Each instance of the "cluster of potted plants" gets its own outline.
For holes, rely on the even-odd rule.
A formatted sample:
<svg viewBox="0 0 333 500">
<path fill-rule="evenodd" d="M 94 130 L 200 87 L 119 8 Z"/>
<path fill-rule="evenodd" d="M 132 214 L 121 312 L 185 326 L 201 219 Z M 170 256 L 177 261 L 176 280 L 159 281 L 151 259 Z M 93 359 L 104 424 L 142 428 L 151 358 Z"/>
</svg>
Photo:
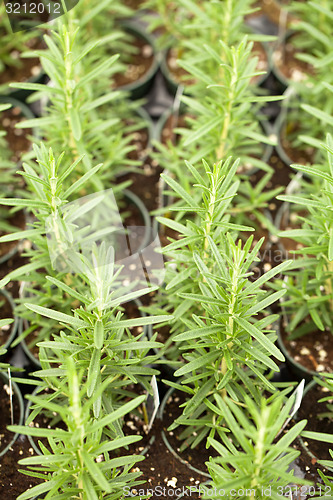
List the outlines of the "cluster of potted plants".
<svg viewBox="0 0 333 500">
<path fill-rule="evenodd" d="M 32 30 L 11 34 L 8 17 L 2 12 L 0 28 L 6 34 L 0 69 L 19 68 L 22 51 L 37 69 L 24 79 L 3 76 L 4 94 L 0 106 L 1 193 L 0 198 L 0 323 L 4 411 L 0 431 L 0 487 L 11 499 L 95 499 L 181 497 L 202 498 L 263 498 L 332 496 L 332 374 L 333 170 L 331 44 L 333 2 L 291 2 L 273 16 L 272 34 L 250 26 L 266 27 L 271 2 L 194 0 L 133 2 L 82 0 L 55 20 Z M 171 105 L 154 124 L 143 105 L 158 94 L 161 83 Z M 25 408 L 19 390 L 26 392 Z"/>
</svg>

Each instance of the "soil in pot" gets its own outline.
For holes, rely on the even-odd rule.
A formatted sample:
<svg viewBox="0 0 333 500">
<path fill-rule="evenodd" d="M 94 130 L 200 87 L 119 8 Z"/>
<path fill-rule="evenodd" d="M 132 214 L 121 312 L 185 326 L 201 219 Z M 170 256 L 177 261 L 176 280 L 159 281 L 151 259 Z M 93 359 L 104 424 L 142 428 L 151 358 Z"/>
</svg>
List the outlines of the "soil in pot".
<svg viewBox="0 0 333 500">
<path fill-rule="evenodd" d="M 37 478 L 31 477 L 21 473 L 18 469 L 27 469 L 26 467 L 18 464 L 19 460 L 29 457 L 35 454 L 33 449 L 26 436 L 20 436 L 13 445 L 1 459 L 0 468 L 0 496 L 9 500 L 15 500 L 22 493 L 28 489 L 40 483 L 42 481 Z"/>
<path fill-rule="evenodd" d="M 19 53 L 13 53 L 12 57 L 17 59 L 18 63 L 17 65 L 6 66 L 6 70 L 0 73 L 0 85 L 7 84 L 14 82 L 22 82 L 38 77 L 41 72 L 41 68 L 40 61 L 38 57 L 28 58 L 21 58 Z M 26 42 L 26 44 L 29 50 L 40 50 L 44 48 L 44 43 L 41 38 L 37 37 L 31 39 Z"/>
<path fill-rule="evenodd" d="M 308 333 L 296 339 L 288 340 L 288 334 L 284 320 L 281 318 L 280 327 L 281 337 L 284 345 L 292 358 L 306 369 L 312 372 L 326 372 L 333 373 L 333 352 L 332 333 L 329 331 L 316 331 Z"/>
<path fill-rule="evenodd" d="M 30 148 L 31 144 L 30 139 L 29 141 L 28 136 L 32 134 L 32 129 L 19 129 L 15 128 L 15 125 L 25 119 L 21 109 L 19 106 L 14 106 L 11 108 L 1 113 L 0 130 L 4 130 L 6 134 L 5 138 L 12 152 L 11 161 L 16 163 L 20 161 L 22 154 L 28 152 Z"/>
<path fill-rule="evenodd" d="M 147 482 L 137 488 L 138 492 L 141 488 L 146 493 L 149 488 L 152 494 L 151 500 L 177 498 L 177 496 L 187 490 L 187 486 L 197 487 L 201 484 L 207 481 L 207 478 L 191 470 L 184 464 L 178 461 L 167 448 L 162 438 L 161 432 L 166 427 L 163 421 L 156 419 L 151 430 L 151 434 L 155 436 L 155 440 L 150 446 L 145 455 L 145 460 L 137 464 L 135 471 L 141 470 L 142 474 L 141 478 Z M 191 491 L 191 499 L 196 500 L 200 499 L 199 494 Z M 204 463 L 200 461 L 200 457 L 194 453 L 196 456 L 201 468 Z M 142 441 L 137 444 L 141 445 Z"/>
<path fill-rule="evenodd" d="M 179 437 L 185 426 L 179 426 L 173 431 L 168 431 L 167 429 L 176 419 L 182 415 L 183 409 L 179 406 L 187 400 L 185 394 L 178 391 L 173 391 L 166 403 L 163 414 L 163 429 L 170 445 L 177 454 L 194 468 L 207 474 L 208 472 L 205 462 L 208 461 L 210 456 L 217 456 L 217 452 L 212 448 L 206 449 L 205 445 L 206 441 L 204 438 L 194 450 L 188 447 L 184 451 L 180 451 L 180 446 L 184 443 Z"/>
<path fill-rule="evenodd" d="M 155 56 L 153 47 L 142 37 L 138 35 L 131 35 L 132 37 L 131 45 L 135 48 L 135 53 L 130 55 L 122 60 L 122 62 L 126 63 L 126 68 L 124 72 L 120 72 L 113 75 L 113 88 L 120 88 L 135 83 L 146 75 L 149 71 L 153 64 Z"/>
<path fill-rule="evenodd" d="M 275 66 L 284 79 L 287 85 L 288 81 L 299 82 L 305 80 L 308 75 L 314 75 L 315 73 L 313 66 L 296 58 L 299 51 L 292 42 L 297 38 L 297 34 L 294 34 L 287 38 L 284 44 L 280 44 L 273 52 L 272 59 Z"/>
<path fill-rule="evenodd" d="M 159 165 L 157 160 L 150 157 L 147 157 L 142 166 L 138 172 L 133 172 L 123 175 L 118 176 L 116 180 L 116 185 L 125 181 L 130 181 L 131 183 L 129 187 L 134 194 L 145 204 L 146 209 L 150 212 L 157 209 L 159 205 L 159 180 L 162 169 Z"/>
<path fill-rule="evenodd" d="M 316 384 L 304 394 L 300 408 L 297 414 L 298 420 L 307 419 L 308 422 L 305 429 L 306 430 L 324 433 L 332 435 L 333 433 L 333 419 L 319 417 L 320 414 L 327 412 L 327 402 L 318 403 L 319 400 L 330 395 L 329 393 L 324 391 L 324 388 Z M 332 460 L 329 449 L 333 449 L 333 445 L 325 442 L 304 438 L 303 443 L 312 454 L 319 460 Z M 323 467 L 318 465 L 314 459 L 312 459 L 312 464 L 315 464 L 323 470 Z"/>
<path fill-rule="evenodd" d="M 130 133 L 131 139 L 128 145 L 134 148 L 127 154 L 128 159 L 137 161 L 142 160 L 147 156 L 148 152 L 147 150 L 149 142 L 149 130 L 145 127 Z M 134 123 L 128 120 L 125 125 L 134 125 Z"/>
</svg>

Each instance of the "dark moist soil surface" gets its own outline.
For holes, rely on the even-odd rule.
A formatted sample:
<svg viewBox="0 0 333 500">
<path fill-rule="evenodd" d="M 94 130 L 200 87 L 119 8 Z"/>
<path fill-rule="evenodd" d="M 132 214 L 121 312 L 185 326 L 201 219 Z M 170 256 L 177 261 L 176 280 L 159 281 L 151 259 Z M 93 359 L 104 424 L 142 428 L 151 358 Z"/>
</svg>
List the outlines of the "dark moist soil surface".
<svg viewBox="0 0 333 500">
<path fill-rule="evenodd" d="M 20 159 L 22 154 L 29 151 L 31 143 L 27 136 L 32 134 L 32 129 L 18 129 L 14 126 L 26 118 L 22 115 L 22 111 L 19 106 L 15 106 L 10 109 L 5 111 L 1 113 L 0 129 L 5 131 L 6 133 L 5 139 L 9 146 L 12 152 L 11 160 L 14 162 L 18 162 Z"/>
<path fill-rule="evenodd" d="M 333 433 L 333 419 L 320 417 L 319 415 L 328 411 L 326 405 L 333 403 L 333 395 L 329 392 L 325 392 L 321 386 L 317 385 L 307 392 L 303 398 L 297 417 L 299 420 L 306 419 L 308 420 L 305 430 L 326 433 L 332 435 Z M 303 440 L 310 452 L 319 460 L 332 460 L 332 459 L 329 453 L 329 449 L 333 449 L 333 445 L 320 441 L 304 438 Z M 328 396 L 332 396 L 331 400 L 327 402 L 318 403 L 318 400 Z M 311 462 L 315 462 L 313 458 Z"/>
<path fill-rule="evenodd" d="M 40 63 L 39 58 L 20 58 L 18 53 L 19 62 L 19 66 L 7 66 L 5 71 L 0 74 L 0 85 L 13 82 L 23 82 L 31 78 L 38 76 L 41 72 L 41 67 Z M 39 38 L 34 38 L 29 40 L 26 44 L 30 50 L 39 50 L 44 48 L 44 42 Z"/>
<path fill-rule="evenodd" d="M 281 330 L 281 334 L 283 342 L 291 356 L 299 363 L 306 368 L 312 371 L 333 373 L 333 349 L 332 334 L 328 331 L 315 331 L 294 340 L 287 341 L 288 334 L 285 329 L 284 321 L 282 319 L 280 323 Z"/>
<path fill-rule="evenodd" d="M 13 446 L 4 456 L 0 458 L 0 497 L 9 500 L 15 500 L 22 493 L 28 489 L 42 482 L 36 478 L 27 476 L 19 472 L 18 469 L 26 469 L 28 467 L 17 464 L 19 460 L 29 457 L 35 454 L 26 436 L 20 436 L 15 442 Z"/>
<path fill-rule="evenodd" d="M 145 460 L 137 464 L 133 470 L 142 472 L 142 479 L 147 482 L 137 488 L 139 493 L 147 493 L 148 487 L 153 494 L 151 498 L 155 500 L 159 498 L 174 498 L 189 486 L 196 487 L 208 480 L 206 477 L 194 472 L 188 468 L 186 464 L 181 463 L 168 449 L 165 444 L 162 437 L 162 429 L 165 433 L 167 428 L 174 420 L 167 415 L 163 421 L 156 418 L 149 434 L 145 434 L 143 428 L 141 419 L 137 418 L 129 420 L 125 417 L 124 433 L 127 435 L 135 433 L 143 435 L 143 439 L 129 447 L 129 453 L 141 454 L 147 445 L 148 449 L 144 454 Z M 203 462 L 208 456 L 207 452 L 202 456 L 201 449 L 191 453 L 193 454 L 192 463 L 201 470 L 203 466 Z M 174 403 L 175 408 L 168 407 L 168 411 L 172 412 L 178 410 L 177 417 L 180 413 L 179 408 L 179 402 Z M 200 498 L 198 494 L 192 492 L 191 498 L 196 500 Z M 154 436 L 152 443 L 150 442 Z"/>
<path fill-rule="evenodd" d="M 287 42 L 281 46 L 279 46 L 274 50 L 273 55 L 273 61 L 275 65 L 285 78 L 292 81 L 297 82 L 301 81 L 307 78 L 307 75 L 314 74 L 314 67 L 304 61 L 300 61 L 297 57 L 298 50 L 293 44 L 293 39 L 296 39 L 297 35 L 295 35 L 288 38 Z"/>
<path fill-rule="evenodd" d="M 126 69 L 124 73 L 117 73 L 113 76 L 114 82 L 113 87 L 118 88 L 138 81 L 148 72 L 152 65 L 155 57 L 153 47 L 144 39 L 136 35 L 131 44 L 136 47 L 136 53 L 130 56 L 129 60 L 126 60 Z"/>
<path fill-rule="evenodd" d="M 13 311 L 10 303 L 6 297 L 0 293 L 0 320 L 2 319 L 9 318 L 13 318 Z M 13 322 L 12 324 L 4 326 L 0 329 L 0 345 L 4 345 L 7 341 L 10 336 L 13 326 Z"/>
<path fill-rule="evenodd" d="M 0 441 L 0 451 L 2 451 L 10 442 L 13 438 L 14 434 L 6 429 L 7 425 L 11 425 L 11 421 L 10 400 L 9 384 L 5 383 L 1 377 L 0 380 Z M 13 423 L 18 425 L 20 416 L 20 410 L 18 400 L 13 393 Z"/>
<path fill-rule="evenodd" d="M 24 211 L 22 210 L 10 216 L 8 219 L 5 219 L 7 223 L 12 225 L 16 227 L 22 231 L 25 227 L 25 218 Z M 0 243 L 0 258 L 4 256 L 14 249 L 19 242 L 15 241 L 13 242 L 6 242 Z M 8 207 L 4 206 L 0 206 L 0 216 L 2 210 L 8 210 Z M 0 237 L 7 233 L 0 231 Z"/>
</svg>

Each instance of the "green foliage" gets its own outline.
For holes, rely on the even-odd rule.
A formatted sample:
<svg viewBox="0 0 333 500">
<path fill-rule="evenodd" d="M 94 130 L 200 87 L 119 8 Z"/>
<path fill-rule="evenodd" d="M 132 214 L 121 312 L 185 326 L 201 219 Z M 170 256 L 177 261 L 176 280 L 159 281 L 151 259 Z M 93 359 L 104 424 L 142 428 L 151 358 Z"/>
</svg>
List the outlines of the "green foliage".
<svg viewBox="0 0 333 500">
<path fill-rule="evenodd" d="M 69 499 L 75 496 L 81 500 L 108 500 L 122 498 L 124 487 L 129 484 L 133 486 L 143 483 L 137 479 L 140 473 L 129 472 L 137 461 L 144 460 L 142 456 L 125 455 L 117 453 L 126 446 L 139 440 L 141 436 L 118 437 L 106 439 L 105 431 L 116 428 L 117 421 L 133 410 L 144 401 L 145 396 L 140 396 L 114 411 L 103 413 L 103 417 L 97 420 L 91 417 L 91 408 L 109 383 L 109 379 L 90 397 L 86 398 L 86 385 L 82 383 L 83 370 L 76 370 L 74 360 L 70 356 L 66 362 L 62 377 L 53 377 L 53 391 L 48 394 L 28 397 L 41 409 L 45 409 L 60 415 L 67 429 L 47 429 L 25 426 L 8 426 L 11 431 L 27 435 L 47 438 L 51 451 L 41 443 L 43 455 L 23 459 L 18 463 L 29 466 L 29 474 L 42 480 L 41 484 L 35 486 L 19 496 L 19 500 L 26 500 L 44 494 L 46 499 L 64 498 Z M 57 402 L 56 395 L 61 395 L 62 405 Z"/>
<path fill-rule="evenodd" d="M 302 149 L 312 147 L 313 160 L 320 163 L 324 161 L 323 153 L 319 146 L 328 131 L 332 133 L 333 94 L 332 89 L 333 81 L 331 67 L 333 59 L 333 51 L 331 41 L 333 4 L 332 0 L 327 0 L 316 2 L 292 2 L 290 9 L 297 20 L 291 25 L 295 33 L 288 42 L 293 46 L 298 59 L 308 64 L 308 70 L 303 73 L 300 81 L 290 82 L 299 98 L 291 100 L 288 112 L 288 120 L 297 131 L 293 134 L 288 134 L 292 147 Z"/>
<path fill-rule="evenodd" d="M 327 153 L 327 165 L 322 169 L 310 166 L 291 165 L 297 170 L 302 172 L 308 176 L 309 181 L 303 183 L 302 191 L 295 195 L 282 195 L 277 198 L 295 204 L 306 213 L 303 217 L 299 217 L 301 229 L 293 229 L 281 232 L 280 235 L 291 238 L 303 247 L 294 252 L 299 256 L 288 273 L 288 279 L 278 283 L 278 288 L 287 290 L 286 299 L 283 304 L 286 313 L 290 320 L 288 331 L 292 334 L 289 338 L 295 338 L 312 331 L 319 330 L 323 331 L 327 328 L 332 329 L 331 313 L 333 305 L 332 278 L 333 244 L 333 220 L 332 216 L 333 190 L 333 145 L 332 138 L 329 134 L 324 149 Z M 316 183 L 319 189 L 313 189 Z"/>
<path fill-rule="evenodd" d="M 106 55 L 102 58 L 98 48 L 108 41 L 103 39 L 83 37 L 79 19 L 73 18 L 72 10 L 67 16 L 60 16 L 51 34 L 44 37 L 47 49 L 36 53 L 40 58 L 42 66 L 53 84 L 12 84 L 16 88 L 35 90 L 34 99 L 42 98 L 48 102 L 42 117 L 21 122 L 17 128 L 26 128 L 35 127 L 39 134 L 53 149 L 55 154 L 65 153 L 65 162 L 72 163 L 83 155 L 83 159 L 78 168 L 77 177 L 91 171 L 95 163 L 104 163 L 98 175 L 91 177 L 85 188 L 88 192 L 109 187 L 116 173 L 128 166 L 137 164 L 126 157 L 133 148 L 130 144 L 134 125 L 129 123 L 130 118 L 139 128 L 141 121 L 135 117 L 134 111 L 137 105 L 131 104 L 122 97 L 122 93 L 111 89 L 111 78 L 119 55 Z"/>
<path fill-rule="evenodd" d="M 231 495 L 237 499 L 253 498 L 278 500 L 283 495 L 287 493 L 289 488 L 291 496 L 293 485 L 312 484 L 308 481 L 294 476 L 294 470 L 288 470 L 300 452 L 290 447 L 292 443 L 305 426 L 306 420 L 300 421 L 279 437 L 280 431 L 286 424 L 294 401 L 293 395 L 285 404 L 284 396 L 280 394 L 272 401 L 261 398 L 257 405 L 250 397 L 244 398 L 249 415 L 245 415 L 243 409 L 230 399 L 216 395 L 217 411 L 224 416 L 227 428 L 220 435 L 221 441 L 208 437 L 208 443 L 218 452 L 218 456 L 206 463 L 212 478 L 212 482 L 202 488 L 204 492 L 203 498 L 220 498 L 219 491 L 224 492 L 223 496 Z M 211 494 L 215 487 L 217 495 Z"/>
</svg>

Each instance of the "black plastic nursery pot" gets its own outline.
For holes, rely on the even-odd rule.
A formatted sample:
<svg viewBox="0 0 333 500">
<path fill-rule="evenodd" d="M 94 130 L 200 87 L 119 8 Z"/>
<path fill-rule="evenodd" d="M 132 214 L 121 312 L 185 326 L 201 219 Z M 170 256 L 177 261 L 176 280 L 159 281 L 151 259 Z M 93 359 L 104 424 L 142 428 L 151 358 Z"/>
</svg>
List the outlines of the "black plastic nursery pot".
<svg viewBox="0 0 333 500">
<path fill-rule="evenodd" d="M 150 58 L 151 62 L 144 72 L 143 64 L 137 64 L 138 59 L 137 55 L 134 55 L 134 60 L 136 64 L 129 62 L 127 71 L 133 71 L 137 76 L 135 80 L 125 83 L 126 74 L 116 76 L 115 87 L 117 90 L 121 90 L 129 92 L 131 99 L 138 99 L 146 95 L 150 89 L 160 64 L 160 58 L 156 48 L 154 38 L 147 33 L 139 22 L 133 21 L 129 22 L 122 22 L 121 25 L 126 32 L 138 40 L 138 44 L 142 49 L 142 62 L 144 62 Z"/>
<path fill-rule="evenodd" d="M 7 349 L 13 341 L 17 333 L 19 321 L 15 314 L 15 305 L 11 295 L 4 288 L 0 290 L 0 303 L 4 302 L 0 309 L 0 318 L 13 318 L 14 322 L 7 326 L 0 329 L 0 343 L 1 347 Z"/>
<path fill-rule="evenodd" d="M 1 401 L 0 432 L 1 439 L 0 440 L 0 457 L 3 457 L 10 448 L 11 448 L 18 437 L 18 433 L 14 434 L 6 430 L 7 425 L 15 424 L 20 425 L 23 423 L 24 413 L 24 402 L 19 388 L 13 380 L 9 381 L 9 376 L 4 372 L 0 372 L 0 383 L 2 387 L 1 395 L 2 399 Z M 11 417 L 11 409 L 13 409 L 13 421 Z"/>
</svg>

